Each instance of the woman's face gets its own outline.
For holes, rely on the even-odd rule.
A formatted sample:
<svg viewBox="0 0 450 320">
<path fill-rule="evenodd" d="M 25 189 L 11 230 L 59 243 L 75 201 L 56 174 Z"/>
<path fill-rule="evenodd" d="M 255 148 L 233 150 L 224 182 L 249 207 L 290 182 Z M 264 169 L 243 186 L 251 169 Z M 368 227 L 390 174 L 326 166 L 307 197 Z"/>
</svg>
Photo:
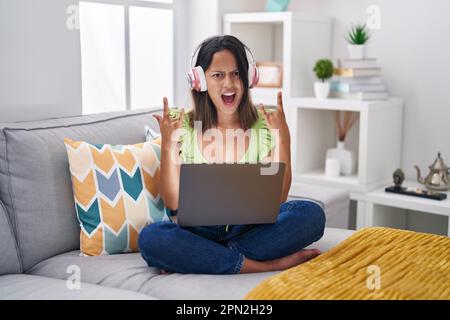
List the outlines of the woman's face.
<svg viewBox="0 0 450 320">
<path fill-rule="evenodd" d="M 208 93 L 216 108 L 218 113 L 230 115 L 234 114 L 237 110 L 243 95 L 243 84 L 240 77 L 236 61 L 234 55 L 228 50 L 222 50 L 214 54 L 211 64 L 205 73 L 207 83 Z"/>
</svg>

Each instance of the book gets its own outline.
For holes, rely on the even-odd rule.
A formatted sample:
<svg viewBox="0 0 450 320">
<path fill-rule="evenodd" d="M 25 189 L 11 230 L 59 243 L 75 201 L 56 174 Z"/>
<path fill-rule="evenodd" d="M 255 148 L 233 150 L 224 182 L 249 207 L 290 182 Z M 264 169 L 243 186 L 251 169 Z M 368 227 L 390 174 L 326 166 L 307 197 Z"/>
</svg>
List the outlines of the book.
<svg viewBox="0 0 450 320">
<path fill-rule="evenodd" d="M 387 91 L 371 92 L 358 92 L 350 93 L 335 91 L 331 91 L 330 93 L 330 97 L 346 99 L 353 100 L 365 101 L 376 100 L 385 100 L 389 97 Z"/>
<path fill-rule="evenodd" d="M 336 76 L 331 79 L 331 82 L 338 82 L 348 84 L 382 84 L 382 81 L 381 77 L 373 76 L 375 77 L 340 77 Z"/>
<path fill-rule="evenodd" d="M 372 58 L 373 59 L 338 59 L 338 66 L 341 68 L 377 68 L 377 64 L 376 59 Z"/>
<path fill-rule="evenodd" d="M 384 85 L 382 84 L 353 84 L 338 82 L 331 82 L 330 85 L 330 90 L 333 91 L 345 92 L 349 93 L 356 92 L 370 92 L 385 91 L 386 89 Z"/>
<path fill-rule="evenodd" d="M 357 68 L 337 68 L 334 70 L 334 74 L 338 76 L 345 77 L 357 77 L 376 76 L 380 76 L 381 74 L 381 68 L 369 68 L 365 69 Z"/>
</svg>

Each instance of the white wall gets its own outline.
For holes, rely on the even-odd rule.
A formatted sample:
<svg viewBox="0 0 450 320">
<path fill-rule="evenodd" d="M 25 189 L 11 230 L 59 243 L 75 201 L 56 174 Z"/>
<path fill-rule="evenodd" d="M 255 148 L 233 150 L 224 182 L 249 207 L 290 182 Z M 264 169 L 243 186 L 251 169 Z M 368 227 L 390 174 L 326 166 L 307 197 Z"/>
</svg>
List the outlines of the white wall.
<svg viewBox="0 0 450 320">
<path fill-rule="evenodd" d="M 189 26 L 189 15 L 185 13 L 189 11 L 189 5 L 188 1 L 182 0 L 175 3 L 174 8 L 174 36 L 175 46 L 177 49 L 174 55 L 175 63 L 174 61 L 175 97 L 174 105 L 183 106 L 185 103 L 187 91 L 187 84 L 186 75 L 189 69 L 186 62 L 187 58 L 190 54 L 189 45 L 189 32 L 185 26 Z"/>
<path fill-rule="evenodd" d="M 219 0 L 219 10 L 222 19 L 223 14 L 229 13 L 248 12 L 259 12 L 264 11 L 266 0 L 249 0 L 245 1 L 239 0 Z"/>
<path fill-rule="evenodd" d="M 70 30 L 66 28 L 66 21 L 69 16 L 65 11 L 69 6 L 79 2 L 74 0 L 0 0 L 0 121 L 5 122 L 10 121 L 38 119 L 42 118 L 77 115 L 81 114 L 81 80 L 79 34 L 79 30 Z"/>
<path fill-rule="evenodd" d="M 218 4 L 218 0 L 189 0 L 189 48 L 192 55 L 198 44 L 208 37 L 217 34 L 220 29 L 219 13 Z"/>
<path fill-rule="evenodd" d="M 292 11 L 303 11 L 329 15 L 334 17 L 334 31 L 332 51 L 332 59 L 347 56 L 346 42 L 343 37 L 351 21 L 366 21 L 366 8 L 370 5 L 378 5 L 381 10 L 381 29 L 375 31 L 368 49 L 368 55 L 377 58 L 383 70 L 384 80 L 391 95 L 405 97 L 405 104 L 403 126 L 402 168 L 409 179 L 415 179 L 414 164 L 422 168 L 422 175 L 428 172 L 428 168 L 440 150 L 446 162 L 450 166 L 450 90 L 449 86 L 450 64 L 450 1 L 446 0 L 393 0 L 292 0 L 288 9 Z"/>
</svg>

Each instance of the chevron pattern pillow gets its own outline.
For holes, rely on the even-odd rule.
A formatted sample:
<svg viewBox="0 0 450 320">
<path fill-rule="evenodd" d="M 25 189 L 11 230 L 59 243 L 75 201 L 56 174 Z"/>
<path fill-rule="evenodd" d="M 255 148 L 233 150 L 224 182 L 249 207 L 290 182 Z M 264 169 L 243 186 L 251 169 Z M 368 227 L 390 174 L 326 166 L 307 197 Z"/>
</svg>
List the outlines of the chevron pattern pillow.
<svg viewBox="0 0 450 320">
<path fill-rule="evenodd" d="M 158 187 L 160 156 L 160 139 L 132 145 L 91 144 L 83 141 L 76 141 L 66 138 L 64 142 L 67 150 L 76 210 L 81 229 L 80 236 L 80 251 L 86 255 L 93 255 L 112 254 L 138 251 L 138 235 L 145 226 L 153 222 L 162 221 L 169 221 L 166 209 L 160 197 Z"/>
</svg>

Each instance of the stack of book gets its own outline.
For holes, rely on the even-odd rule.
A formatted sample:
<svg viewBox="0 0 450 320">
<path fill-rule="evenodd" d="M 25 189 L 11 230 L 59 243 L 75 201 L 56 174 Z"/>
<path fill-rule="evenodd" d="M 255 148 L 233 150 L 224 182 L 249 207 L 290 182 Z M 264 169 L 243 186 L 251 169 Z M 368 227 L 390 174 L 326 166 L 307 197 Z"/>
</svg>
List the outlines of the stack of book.
<svg viewBox="0 0 450 320">
<path fill-rule="evenodd" d="M 339 59 L 338 66 L 334 71 L 334 76 L 330 83 L 331 97 L 348 99 L 365 101 L 368 100 L 384 100 L 388 98 L 388 94 L 381 78 L 381 69 L 377 65 L 376 59 L 364 59 L 360 60 L 352 59 Z"/>
</svg>

